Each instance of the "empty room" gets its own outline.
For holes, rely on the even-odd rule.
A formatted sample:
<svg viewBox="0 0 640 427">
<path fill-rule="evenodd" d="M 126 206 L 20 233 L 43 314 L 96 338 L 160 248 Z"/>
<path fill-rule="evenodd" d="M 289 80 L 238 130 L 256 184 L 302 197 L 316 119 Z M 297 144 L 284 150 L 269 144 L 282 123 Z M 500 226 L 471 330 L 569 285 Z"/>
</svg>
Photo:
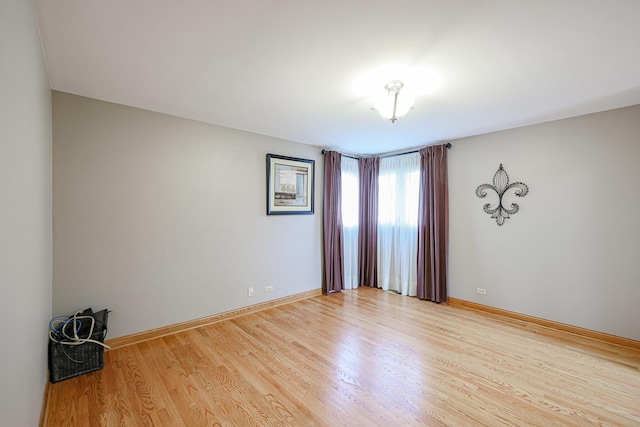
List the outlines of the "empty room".
<svg viewBox="0 0 640 427">
<path fill-rule="evenodd" d="M 1 289 L 0 426 L 631 426 L 640 425 L 640 199 L 640 26 L 640 2 L 629 0 L 505 1 L 501 0 L 297 1 L 5 0 L 0 7 L 0 283 Z"/>
</svg>

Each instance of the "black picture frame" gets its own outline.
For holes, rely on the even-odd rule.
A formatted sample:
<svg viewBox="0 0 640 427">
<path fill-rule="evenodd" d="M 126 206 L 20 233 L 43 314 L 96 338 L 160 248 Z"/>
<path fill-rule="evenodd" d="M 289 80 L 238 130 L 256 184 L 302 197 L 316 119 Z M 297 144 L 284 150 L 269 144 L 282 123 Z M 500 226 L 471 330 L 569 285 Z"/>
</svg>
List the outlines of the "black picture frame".
<svg viewBox="0 0 640 427">
<path fill-rule="evenodd" d="M 281 215 L 314 214 L 314 183 L 315 161 L 311 160 L 273 154 L 266 154 L 267 198 L 267 215 Z"/>
</svg>

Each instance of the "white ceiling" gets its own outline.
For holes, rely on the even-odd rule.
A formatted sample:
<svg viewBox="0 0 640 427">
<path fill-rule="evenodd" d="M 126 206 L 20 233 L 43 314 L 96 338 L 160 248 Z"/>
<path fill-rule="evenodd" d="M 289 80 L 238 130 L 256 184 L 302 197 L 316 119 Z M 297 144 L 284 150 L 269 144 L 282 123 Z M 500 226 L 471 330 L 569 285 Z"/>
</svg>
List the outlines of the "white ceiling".
<svg viewBox="0 0 640 427">
<path fill-rule="evenodd" d="M 477 134 L 558 119 L 640 103 L 640 0 L 628 0 L 322 0 L 37 0 L 39 25 L 52 89 L 357 154 L 384 153 Z M 416 97 L 415 109 L 394 124 L 373 113 L 364 82 L 372 80 L 379 89 L 396 77 L 423 93 Z"/>
</svg>

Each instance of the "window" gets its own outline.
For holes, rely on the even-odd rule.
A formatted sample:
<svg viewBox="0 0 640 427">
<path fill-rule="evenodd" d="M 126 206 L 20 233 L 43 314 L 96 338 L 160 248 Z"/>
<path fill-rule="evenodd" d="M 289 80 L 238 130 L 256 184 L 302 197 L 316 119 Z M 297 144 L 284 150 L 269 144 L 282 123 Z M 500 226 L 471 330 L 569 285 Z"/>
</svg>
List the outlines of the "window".
<svg viewBox="0 0 640 427">
<path fill-rule="evenodd" d="M 417 236 L 420 166 L 420 153 L 411 154 L 381 158 L 378 179 L 378 286 L 385 290 L 392 290 L 405 295 L 417 295 Z M 358 234 L 359 212 L 359 176 L 358 161 L 343 156 L 341 164 L 342 206 L 342 215 L 344 246 L 344 264 L 345 290 L 358 287 Z"/>
<path fill-rule="evenodd" d="M 357 159 L 354 159 L 343 156 L 341 162 L 342 208 L 342 212 L 344 255 L 344 269 L 345 289 L 353 289 L 358 287 L 358 235 L 359 213 L 359 171 Z"/>
<path fill-rule="evenodd" d="M 342 195 L 342 221 L 344 227 L 358 227 L 359 207 L 359 179 L 358 164 L 356 159 L 343 158 L 341 167 L 342 167 L 341 175 Z"/>
<path fill-rule="evenodd" d="M 379 175 L 379 203 L 378 222 L 380 226 L 396 225 L 401 226 L 417 227 L 418 213 L 419 169 L 415 170 L 411 168 L 407 170 L 389 170 Z"/>
<path fill-rule="evenodd" d="M 384 158 L 380 159 L 378 206 L 378 285 L 385 290 L 392 290 L 403 295 L 417 295 L 417 236 L 420 168 L 420 157 L 419 153 L 408 154 Z"/>
</svg>

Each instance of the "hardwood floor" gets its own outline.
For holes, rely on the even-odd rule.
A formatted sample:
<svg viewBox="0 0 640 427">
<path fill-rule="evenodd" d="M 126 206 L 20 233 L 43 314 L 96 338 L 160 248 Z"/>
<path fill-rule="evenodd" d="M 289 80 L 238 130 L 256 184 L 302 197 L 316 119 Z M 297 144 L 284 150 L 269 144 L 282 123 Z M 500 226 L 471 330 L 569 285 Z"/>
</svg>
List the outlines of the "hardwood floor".
<svg viewBox="0 0 640 427">
<path fill-rule="evenodd" d="M 640 352 L 633 350 L 517 322 L 463 308 L 435 304 L 367 288 L 326 296 L 319 296 L 107 352 L 103 370 L 51 385 L 45 426 L 381 426 L 422 425 L 475 426 L 640 425 Z"/>
</svg>

